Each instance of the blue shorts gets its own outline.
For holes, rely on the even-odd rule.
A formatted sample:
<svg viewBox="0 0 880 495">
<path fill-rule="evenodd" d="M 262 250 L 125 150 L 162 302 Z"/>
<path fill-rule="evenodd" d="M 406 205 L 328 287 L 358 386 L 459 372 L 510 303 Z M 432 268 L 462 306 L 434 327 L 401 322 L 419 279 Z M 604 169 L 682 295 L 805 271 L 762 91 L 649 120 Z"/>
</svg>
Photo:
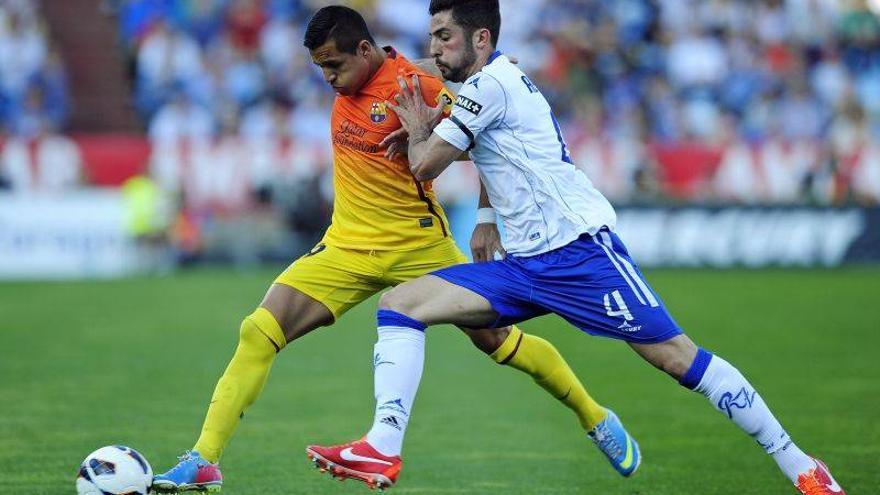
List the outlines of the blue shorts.
<svg viewBox="0 0 880 495">
<path fill-rule="evenodd" d="M 430 273 L 451 283 L 468 289 L 486 298 L 499 316 L 491 327 L 502 327 L 553 312 L 585 332 L 635 343 L 655 343 L 665 341 L 683 332 L 645 281 L 620 239 L 613 233 L 604 228 L 594 236 L 585 234 L 562 248 L 531 257 L 510 257 L 497 261 L 456 265 Z"/>
</svg>

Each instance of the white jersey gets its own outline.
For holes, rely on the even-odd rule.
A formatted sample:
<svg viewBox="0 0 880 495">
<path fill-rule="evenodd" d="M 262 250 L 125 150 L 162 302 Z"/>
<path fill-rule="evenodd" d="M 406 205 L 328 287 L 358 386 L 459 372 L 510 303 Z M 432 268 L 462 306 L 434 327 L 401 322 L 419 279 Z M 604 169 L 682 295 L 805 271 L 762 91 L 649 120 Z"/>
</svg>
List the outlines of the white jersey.
<svg viewBox="0 0 880 495">
<path fill-rule="evenodd" d="M 616 218 L 613 208 L 604 196 L 596 190 L 585 174 L 573 165 L 557 122 L 546 99 L 524 74 L 504 56 L 495 51 L 481 71 L 466 80 L 458 95 L 450 117 L 443 120 L 434 130 L 444 140 L 464 151 L 469 151 L 488 193 L 490 202 L 504 224 L 503 246 L 510 255 L 532 256 L 559 248 L 571 242 L 584 233 L 596 234 L 604 225 L 613 230 Z"/>
</svg>

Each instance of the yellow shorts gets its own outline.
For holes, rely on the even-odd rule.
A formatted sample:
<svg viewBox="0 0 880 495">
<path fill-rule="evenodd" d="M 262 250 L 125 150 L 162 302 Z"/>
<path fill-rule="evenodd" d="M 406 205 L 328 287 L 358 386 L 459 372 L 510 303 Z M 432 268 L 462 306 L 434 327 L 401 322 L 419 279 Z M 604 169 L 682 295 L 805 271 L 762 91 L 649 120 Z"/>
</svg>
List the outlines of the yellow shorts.
<svg viewBox="0 0 880 495">
<path fill-rule="evenodd" d="M 276 279 L 275 283 L 291 286 L 325 305 L 336 319 L 351 308 L 385 288 L 411 280 L 428 273 L 454 264 L 467 263 L 467 259 L 450 238 L 441 242 L 415 250 L 401 251 L 357 251 L 320 244 L 292 264 Z"/>
</svg>

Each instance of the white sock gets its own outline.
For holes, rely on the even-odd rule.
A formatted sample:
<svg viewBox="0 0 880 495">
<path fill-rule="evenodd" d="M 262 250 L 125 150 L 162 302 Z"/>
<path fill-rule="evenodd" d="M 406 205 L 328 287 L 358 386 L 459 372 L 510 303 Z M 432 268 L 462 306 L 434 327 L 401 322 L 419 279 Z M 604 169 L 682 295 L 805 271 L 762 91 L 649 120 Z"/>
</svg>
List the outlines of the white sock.
<svg viewBox="0 0 880 495">
<path fill-rule="evenodd" d="M 779 467 L 792 482 L 793 484 L 797 484 L 798 475 L 804 473 L 816 467 L 816 463 L 795 444 L 790 441 L 789 443 L 771 454 L 772 457 Z"/>
<path fill-rule="evenodd" d="M 765 451 L 772 456 L 787 477 L 796 485 L 798 475 L 814 467 L 815 463 L 794 444 L 787 433 L 771 412 L 759 394 L 739 371 L 725 360 L 715 354 L 711 359 L 700 382 L 694 390 L 708 397 L 712 405 L 758 442 Z"/>
<path fill-rule="evenodd" d="M 382 454 L 388 456 L 397 456 L 401 454 L 403 440 L 414 400 L 419 386 L 424 364 L 425 332 L 417 329 L 400 326 L 379 326 L 378 331 L 379 338 L 374 347 L 374 387 L 376 402 L 375 416 L 373 425 L 367 436 L 368 443 Z"/>
</svg>

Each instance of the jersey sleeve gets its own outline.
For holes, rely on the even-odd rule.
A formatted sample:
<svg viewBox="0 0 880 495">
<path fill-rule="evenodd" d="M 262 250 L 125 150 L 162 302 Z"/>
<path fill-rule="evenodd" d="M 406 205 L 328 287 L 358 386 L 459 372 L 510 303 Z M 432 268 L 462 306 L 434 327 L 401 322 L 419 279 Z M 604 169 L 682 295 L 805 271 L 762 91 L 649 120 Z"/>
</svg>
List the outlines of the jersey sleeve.
<svg viewBox="0 0 880 495">
<path fill-rule="evenodd" d="M 444 140 L 463 151 L 468 151 L 473 148 L 477 136 L 485 130 L 493 127 L 503 118 L 506 107 L 506 96 L 502 87 L 493 77 L 482 75 L 468 82 L 463 86 L 455 100 L 450 117 L 442 120 L 434 130 Z"/>
</svg>

